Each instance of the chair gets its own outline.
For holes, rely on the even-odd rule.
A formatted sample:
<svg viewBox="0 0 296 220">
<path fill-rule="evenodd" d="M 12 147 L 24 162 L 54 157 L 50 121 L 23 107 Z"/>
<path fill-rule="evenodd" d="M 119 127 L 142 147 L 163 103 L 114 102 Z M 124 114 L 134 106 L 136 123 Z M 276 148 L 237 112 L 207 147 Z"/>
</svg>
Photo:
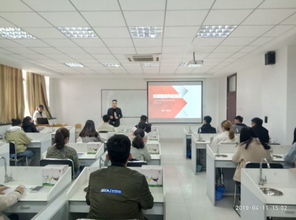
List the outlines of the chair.
<svg viewBox="0 0 296 220">
<path fill-rule="evenodd" d="M 70 159 L 63 159 L 51 158 L 47 158 L 45 159 L 40 160 L 40 166 L 53 165 L 69 165 L 67 166 L 71 167 L 72 177 L 73 180 L 75 178 L 74 165 L 73 161 Z"/>
<path fill-rule="evenodd" d="M 142 167 L 143 165 L 147 165 L 147 162 L 145 161 L 131 160 L 132 161 L 128 161 L 127 166 L 128 167 Z"/>
<path fill-rule="evenodd" d="M 16 146 L 14 142 L 9 142 L 10 159 L 10 162 L 13 162 L 15 167 L 16 166 L 17 166 L 19 162 L 24 161 L 25 161 L 26 166 L 28 166 L 28 158 L 25 156 L 18 156 L 18 154 L 16 152 Z"/>
<path fill-rule="evenodd" d="M 240 193 L 237 193 L 237 184 L 235 184 L 234 194 L 233 207 L 237 214 L 240 216 L 240 213 L 237 211 L 240 209 L 236 209 L 236 205 L 238 204 L 237 199 L 237 195 L 241 196 L 240 195 Z M 254 162 L 248 162 L 245 164 L 245 168 L 251 169 L 258 168 L 256 169 L 260 168 L 260 163 Z M 269 163 L 270 168 L 275 169 L 280 169 L 284 168 L 282 164 L 278 163 Z M 268 168 L 268 167 L 267 163 L 262 163 L 262 168 L 264 169 Z"/>
</svg>

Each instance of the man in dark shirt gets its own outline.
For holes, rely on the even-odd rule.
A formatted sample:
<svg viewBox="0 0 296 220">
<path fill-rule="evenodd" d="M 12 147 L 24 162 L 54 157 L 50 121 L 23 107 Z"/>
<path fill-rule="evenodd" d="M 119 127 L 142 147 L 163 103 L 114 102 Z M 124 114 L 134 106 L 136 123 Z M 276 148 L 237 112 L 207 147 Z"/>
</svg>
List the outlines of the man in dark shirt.
<svg viewBox="0 0 296 220">
<path fill-rule="evenodd" d="M 216 133 L 216 129 L 213 127 L 212 127 L 210 123 L 211 123 L 212 119 L 210 116 L 206 116 L 205 115 L 204 120 L 202 127 L 201 126 L 198 130 L 198 133 Z"/>
<path fill-rule="evenodd" d="M 262 126 L 263 122 L 263 120 L 259 118 L 256 117 L 251 120 L 252 126 L 252 130 L 255 138 L 256 136 L 260 141 L 262 145 L 263 145 L 265 149 L 270 149 L 269 143 L 270 139 L 268 130 Z"/>
<path fill-rule="evenodd" d="M 234 118 L 233 130 L 237 133 L 239 134 L 242 128 L 246 127 L 248 126 L 244 124 L 243 121 L 243 117 L 239 115 Z"/>
<path fill-rule="evenodd" d="M 112 165 L 107 168 L 101 169 L 91 173 L 87 190 L 86 199 L 87 204 L 90 205 L 90 210 L 88 218 L 95 219 L 144 219 L 142 209 L 151 209 L 153 206 L 153 197 L 149 189 L 147 181 L 145 176 L 134 170 L 132 170 L 126 167 L 128 159 L 131 158 L 130 151 L 131 143 L 128 137 L 124 135 L 114 135 L 107 142 L 108 159 L 110 159 Z"/>
<path fill-rule="evenodd" d="M 117 107 L 117 100 L 113 99 L 115 100 L 112 100 L 112 107 L 108 109 L 107 115 L 110 117 L 110 121 L 109 122 L 112 126 L 117 127 L 119 127 L 120 123 L 120 118 L 122 118 L 122 113 L 121 109 Z"/>
</svg>

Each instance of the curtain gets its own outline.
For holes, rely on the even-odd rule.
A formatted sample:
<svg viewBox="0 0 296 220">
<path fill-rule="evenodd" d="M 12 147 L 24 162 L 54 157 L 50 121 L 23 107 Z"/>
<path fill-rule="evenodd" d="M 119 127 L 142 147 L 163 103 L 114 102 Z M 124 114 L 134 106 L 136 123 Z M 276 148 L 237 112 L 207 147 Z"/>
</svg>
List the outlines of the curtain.
<svg viewBox="0 0 296 220">
<path fill-rule="evenodd" d="M 52 118 L 52 116 L 49 110 L 47 97 L 46 93 L 46 89 L 45 78 L 43 75 L 32 73 L 27 72 L 26 81 L 27 88 L 28 104 L 31 115 L 33 115 L 34 111 L 35 111 L 37 106 L 41 104 L 44 105 L 44 110 L 48 118 Z"/>
<path fill-rule="evenodd" d="M 8 66 L 0 64 L 0 123 L 10 123 L 12 119 L 23 119 L 25 106 L 24 105 L 24 97 L 22 71 L 19 69 Z"/>
</svg>

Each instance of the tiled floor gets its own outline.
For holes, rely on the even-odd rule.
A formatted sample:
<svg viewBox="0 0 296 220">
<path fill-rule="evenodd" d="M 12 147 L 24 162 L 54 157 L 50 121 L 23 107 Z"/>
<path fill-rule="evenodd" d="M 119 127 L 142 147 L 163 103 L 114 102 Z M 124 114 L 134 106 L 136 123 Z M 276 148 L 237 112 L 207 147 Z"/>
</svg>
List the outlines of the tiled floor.
<svg viewBox="0 0 296 220">
<path fill-rule="evenodd" d="M 162 140 L 162 164 L 164 168 L 164 179 L 166 198 L 166 220 L 214 220 L 218 219 L 237 220 L 241 218 L 232 210 L 232 198 L 223 199 L 215 208 L 211 203 L 206 194 L 206 177 L 205 173 L 194 175 L 190 166 L 190 160 L 185 159 L 185 147 L 182 141 L 183 140 L 171 142 L 167 140 Z"/>
</svg>

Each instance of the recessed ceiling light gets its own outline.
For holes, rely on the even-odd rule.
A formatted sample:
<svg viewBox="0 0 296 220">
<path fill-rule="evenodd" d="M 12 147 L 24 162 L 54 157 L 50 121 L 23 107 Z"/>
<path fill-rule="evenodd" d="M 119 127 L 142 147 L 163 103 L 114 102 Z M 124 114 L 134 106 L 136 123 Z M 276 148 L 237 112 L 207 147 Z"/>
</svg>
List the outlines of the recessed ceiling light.
<svg viewBox="0 0 296 220">
<path fill-rule="evenodd" d="M 70 67 L 77 68 L 75 67 L 81 68 L 85 67 L 81 64 L 79 63 L 65 63 L 65 65 Z"/>
<path fill-rule="evenodd" d="M 58 28 L 66 37 L 73 38 L 97 38 L 97 36 L 93 29 L 89 27 L 58 27 Z"/>
<path fill-rule="evenodd" d="M 204 25 L 206 26 L 202 26 L 197 34 L 197 37 L 204 38 L 225 38 L 238 26 L 236 25 Z"/>
<path fill-rule="evenodd" d="M 2 38 L 11 39 L 36 39 L 35 37 L 28 33 L 24 31 L 20 28 L 14 27 L 0 27 L 0 35 Z"/>
<path fill-rule="evenodd" d="M 106 64 L 102 64 L 105 66 L 103 67 L 110 68 L 119 68 L 120 66 L 120 64 L 104 63 Z"/>
<path fill-rule="evenodd" d="M 129 28 L 131 35 L 134 38 L 159 38 L 161 36 L 162 32 L 162 27 L 148 26 L 134 26 Z"/>
<path fill-rule="evenodd" d="M 143 63 L 143 66 L 146 67 L 159 67 L 159 63 L 154 62 L 152 63 Z"/>
</svg>

